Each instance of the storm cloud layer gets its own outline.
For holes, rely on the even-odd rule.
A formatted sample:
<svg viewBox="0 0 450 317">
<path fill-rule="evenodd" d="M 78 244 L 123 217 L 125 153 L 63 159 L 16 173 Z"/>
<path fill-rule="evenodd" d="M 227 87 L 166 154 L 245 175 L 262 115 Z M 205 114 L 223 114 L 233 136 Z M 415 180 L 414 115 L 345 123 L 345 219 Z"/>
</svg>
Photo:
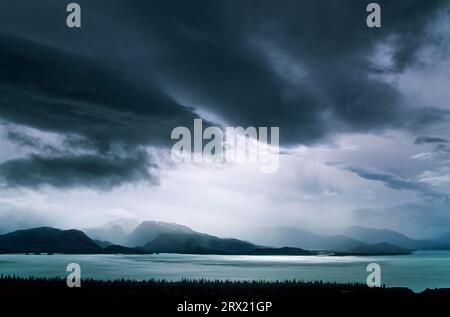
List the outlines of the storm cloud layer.
<svg viewBox="0 0 450 317">
<path fill-rule="evenodd" d="M 66 2 L 58 0 L 0 0 L 0 211 L 4 231 L 36 225 L 57 225 L 65 227 L 90 227 L 117 217 L 170 221 L 189 225 L 196 229 L 226 235 L 243 224 L 317 226 L 360 225 L 393 229 L 419 236 L 450 232 L 450 89 L 450 4 L 443 0 L 394 0 L 374 1 L 381 5 L 381 28 L 367 28 L 367 1 L 357 0 L 327 1 L 305 0 L 220 0 L 170 1 L 77 0 L 81 7 L 81 28 L 66 27 Z M 170 160 L 171 130 L 179 126 L 192 127 L 195 118 L 202 118 L 204 126 L 279 127 L 281 151 L 278 172 L 268 175 L 261 175 L 255 166 L 244 164 L 175 164 Z"/>
<path fill-rule="evenodd" d="M 0 48 L 2 52 L 0 83 L 1 87 L 0 115 L 4 122 L 52 133 L 62 137 L 62 147 L 52 149 L 52 156 L 45 157 L 34 155 L 28 158 L 22 158 L 3 163 L 0 168 L 4 181 L 11 185 L 34 186 L 44 183 L 57 186 L 89 185 L 104 187 L 109 184 L 118 185 L 123 182 L 146 179 L 151 179 L 149 159 L 144 147 L 150 145 L 159 147 L 168 145 L 170 132 L 174 126 L 192 124 L 193 118 L 197 117 L 191 110 L 177 103 L 150 83 L 143 87 L 141 83 L 126 78 L 127 75 L 95 64 L 92 60 L 66 53 L 60 50 L 41 45 L 31 41 L 0 34 Z M 8 131 L 7 138 L 19 145 L 37 148 L 40 144 L 39 139 L 16 128 L 17 131 Z M 130 177 L 139 171 L 140 177 Z"/>
<path fill-rule="evenodd" d="M 440 50 L 439 38 L 435 38 L 429 26 L 445 8 L 445 1 L 380 1 L 383 11 L 383 28 L 369 30 L 365 24 L 367 2 L 361 1 L 246 1 L 150 1 L 81 1 L 83 25 L 79 31 L 65 27 L 65 4 L 57 1 L 41 1 L 37 4 L 19 0 L 14 6 L 8 6 L 2 1 L 1 17 L 4 22 L 0 33 L 0 117 L 3 123 L 53 133 L 62 139 L 60 146 L 44 153 L 34 153 L 1 164 L 0 173 L 4 182 L 13 186 L 35 186 L 41 184 L 72 186 L 98 183 L 100 187 L 151 178 L 151 159 L 145 150 L 149 147 L 166 148 L 170 143 L 170 130 L 179 125 L 189 126 L 199 113 L 210 112 L 232 126 L 280 126 L 282 144 L 289 147 L 326 141 L 329 136 L 337 133 L 382 131 L 388 128 L 417 129 L 448 117 L 448 111 L 436 105 L 412 107 L 397 86 L 383 77 L 401 73 L 419 62 L 420 49 L 431 45 Z M 9 133 L 9 140 L 31 147 L 32 134 L 26 140 Z M 34 172 L 27 182 L 19 176 L 27 170 Z M 67 176 L 76 174 L 75 180 Z"/>
</svg>

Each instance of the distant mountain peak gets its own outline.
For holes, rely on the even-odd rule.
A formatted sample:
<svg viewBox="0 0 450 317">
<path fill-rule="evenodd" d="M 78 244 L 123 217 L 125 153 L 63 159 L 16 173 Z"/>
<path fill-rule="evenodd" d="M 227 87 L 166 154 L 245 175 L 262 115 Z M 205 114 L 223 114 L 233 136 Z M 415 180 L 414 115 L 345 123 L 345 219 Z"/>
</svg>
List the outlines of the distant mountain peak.
<svg viewBox="0 0 450 317">
<path fill-rule="evenodd" d="M 129 234 L 126 242 L 127 246 L 134 247 L 141 247 L 150 242 L 162 234 L 173 233 L 197 233 L 190 228 L 186 226 L 175 223 L 164 222 L 160 221 L 148 220 L 144 221 L 140 224 Z"/>
</svg>

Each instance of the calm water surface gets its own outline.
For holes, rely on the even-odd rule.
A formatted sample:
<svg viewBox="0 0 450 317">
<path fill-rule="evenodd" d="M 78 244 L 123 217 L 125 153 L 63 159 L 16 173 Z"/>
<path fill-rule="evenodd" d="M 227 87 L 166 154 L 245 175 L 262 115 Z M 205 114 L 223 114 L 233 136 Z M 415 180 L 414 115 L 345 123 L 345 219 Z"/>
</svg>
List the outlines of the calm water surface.
<svg viewBox="0 0 450 317">
<path fill-rule="evenodd" d="M 367 264 L 373 262 L 380 264 L 382 271 L 382 283 L 388 286 L 401 286 L 408 287 L 416 291 L 421 291 L 427 288 L 450 288 L 450 251 L 419 251 L 411 255 L 399 256 L 374 256 L 370 257 L 356 256 L 341 257 L 321 256 L 238 256 L 162 254 L 154 255 L 64 255 L 60 254 L 50 255 L 0 255 L 0 274 L 6 275 L 47 277 L 66 276 L 65 269 L 68 263 L 74 262 L 81 265 L 83 278 L 108 279 L 115 279 L 120 278 L 141 280 L 154 278 L 156 279 L 179 280 L 183 278 L 196 278 L 242 280 L 265 280 L 270 281 L 292 279 L 308 281 L 317 280 L 343 282 L 360 282 L 364 283 L 368 274 L 366 270 Z"/>
</svg>

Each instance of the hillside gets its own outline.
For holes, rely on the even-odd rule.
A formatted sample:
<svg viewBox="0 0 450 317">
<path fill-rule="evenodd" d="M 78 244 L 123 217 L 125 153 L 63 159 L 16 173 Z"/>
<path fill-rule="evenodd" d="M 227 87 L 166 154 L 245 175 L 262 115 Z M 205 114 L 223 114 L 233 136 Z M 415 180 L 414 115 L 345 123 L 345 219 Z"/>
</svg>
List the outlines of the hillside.
<svg viewBox="0 0 450 317">
<path fill-rule="evenodd" d="M 376 244 L 366 245 L 350 250 L 347 252 L 336 252 L 335 255 L 407 255 L 412 253 L 410 250 L 390 244 L 386 243 L 380 243 Z"/>
<path fill-rule="evenodd" d="M 32 229 L 20 230 L 0 236 L 0 253 L 19 253 L 34 252 L 38 253 L 43 252 L 66 253 L 81 253 L 86 254 L 101 253 L 102 249 L 85 234 L 78 230 L 62 230 L 49 227 L 40 227 Z"/>
<path fill-rule="evenodd" d="M 162 234 L 191 234 L 195 233 L 193 230 L 186 226 L 174 223 L 170 223 L 154 221 L 145 221 L 140 224 L 127 236 L 125 244 L 130 247 L 141 247 L 150 242 L 157 237 Z"/>
<path fill-rule="evenodd" d="M 154 253 L 174 253 L 197 254 L 222 254 L 271 255 L 273 254 L 286 255 L 294 254 L 299 255 L 308 255 L 317 253 L 297 248 L 287 248 L 283 249 L 279 248 L 261 247 L 249 242 L 237 239 L 229 238 L 221 238 L 211 235 L 194 231 L 188 227 L 178 224 L 150 221 L 146 221 L 137 227 L 130 235 L 128 241 L 128 245 L 138 247 L 142 247 L 143 250 Z"/>
<path fill-rule="evenodd" d="M 82 229 L 86 234 L 93 239 L 103 241 L 107 241 L 111 243 L 122 245 L 126 244 L 126 240 L 129 233 L 135 229 L 140 223 L 137 219 L 118 219 L 109 222 L 101 226 L 97 227 Z"/>
<path fill-rule="evenodd" d="M 398 246 L 407 249 L 411 250 L 424 249 L 440 249 L 442 246 L 435 242 L 430 240 L 419 240 L 413 239 L 405 235 L 392 230 L 384 229 L 378 229 L 355 226 L 350 227 L 339 229 L 338 233 L 345 235 L 351 238 L 356 239 L 363 242 L 367 244 L 375 244 L 386 243 Z"/>
<path fill-rule="evenodd" d="M 332 250 L 339 251 L 350 250 L 364 245 L 364 243 L 355 239 L 350 238 L 343 235 L 321 235 L 297 228 L 291 227 L 257 227 L 255 228 L 250 228 L 245 232 L 241 233 L 240 237 L 262 245 L 269 245 L 275 247 L 293 247 L 316 250 Z"/>
<path fill-rule="evenodd" d="M 235 239 L 223 239 L 213 236 L 194 232 L 186 233 L 162 233 L 144 245 L 143 249 L 152 252 L 184 253 L 195 253 L 199 254 L 210 253 L 220 253 L 247 254 L 252 252 L 257 248 L 254 244 Z"/>
</svg>

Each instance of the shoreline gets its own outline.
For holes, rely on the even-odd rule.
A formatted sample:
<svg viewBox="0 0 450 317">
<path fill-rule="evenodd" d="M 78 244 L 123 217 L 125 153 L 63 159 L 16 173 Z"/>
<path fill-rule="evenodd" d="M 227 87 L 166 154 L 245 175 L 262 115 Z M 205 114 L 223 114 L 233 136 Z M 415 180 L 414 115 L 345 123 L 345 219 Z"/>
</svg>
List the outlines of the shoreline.
<svg viewBox="0 0 450 317">
<path fill-rule="evenodd" d="M 74 253 L 48 252 L 6 252 L 4 253 L 0 252 L 0 256 L 5 255 L 161 255 L 167 254 L 180 255 L 210 255 L 233 256 L 253 256 L 257 257 L 264 256 L 283 256 L 287 257 L 304 256 L 325 256 L 334 257 L 357 256 L 390 256 L 411 255 L 420 250 L 412 250 L 408 252 L 388 253 L 390 252 L 382 253 L 384 252 L 364 253 L 341 252 L 331 251 L 313 251 L 309 254 L 294 254 L 296 253 L 289 254 L 267 253 L 188 253 L 166 252 L 153 252 L 119 253 L 121 252 L 113 253 Z M 440 251 L 438 250 L 423 250 L 426 251 Z"/>
</svg>

